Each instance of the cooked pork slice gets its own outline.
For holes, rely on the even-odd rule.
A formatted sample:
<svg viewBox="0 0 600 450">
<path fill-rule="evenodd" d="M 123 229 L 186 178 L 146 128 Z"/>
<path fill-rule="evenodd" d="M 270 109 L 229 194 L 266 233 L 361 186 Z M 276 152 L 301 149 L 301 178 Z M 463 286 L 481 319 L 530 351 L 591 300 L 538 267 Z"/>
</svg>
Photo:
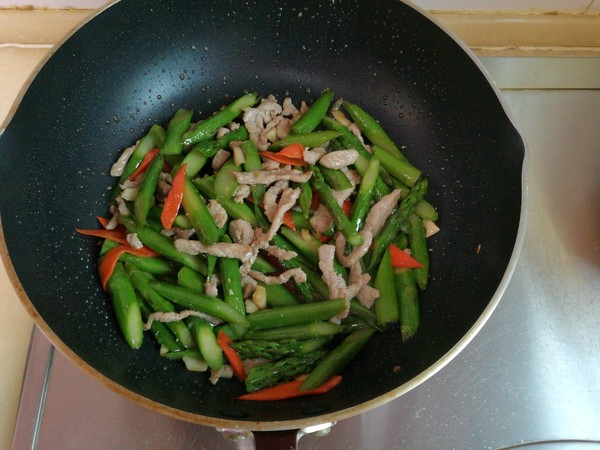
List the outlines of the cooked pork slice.
<svg viewBox="0 0 600 450">
<path fill-rule="evenodd" d="M 187 229 L 175 226 L 173 226 L 171 230 L 172 230 L 177 239 L 188 239 L 193 236 L 196 232 L 193 228 Z"/>
<path fill-rule="evenodd" d="M 376 299 L 379 298 L 380 294 L 379 290 L 373 287 L 368 284 L 364 284 L 360 289 L 356 297 L 361 304 L 362 305 L 370 309 L 373 305 Z"/>
<path fill-rule="evenodd" d="M 227 212 L 219 202 L 213 199 L 210 199 L 207 204 L 207 207 L 213 218 L 216 224 L 219 228 L 223 227 L 227 222 L 228 218 Z"/>
<path fill-rule="evenodd" d="M 322 156 L 326 154 L 326 150 L 324 148 L 320 147 L 316 147 L 312 149 L 305 149 L 303 153 L 303 160 L 309 164 L 315 164 L 319 161 Z"/>
<path fill-rule="evenodd" d="M 251 189 L 249 185 L 241 184 L 239 185 L 238 185 L 233 195 L 234 202 L 241 203 L 250 196 L 251 192 Z"/>
<path fill-rule="evenodd" d="M 264 358 L 256 357 L 254 358 L 246 358 L 242 361 L 243 363 L 243 369 L 245 373 L 249 373 L 252 368 L 269 363 L 271 360 Z"/>
<path fill-rule="evenodd" d="M 120 194 L 121 198 L 127 201 L 134 201 L 139 191 L 139 187 L 130 187 L 123 189 Z"/>
<path fill-rule="evenodd" d="M 141 249 L 143 246 L 143 244 L 139 238 L 136 233 L 127 233 L 126 238 L 126 239 L 130 246 L 136 249 Z"/>
<path fill-rule="evenodd" d="M 264 249 L 267 253 L 276 258 L 284 261 L 291 260 L 299 255 L 295 252 L 290 250 L 286 250 L 282 248 L 275 246 L 270 245 Z"/>
<path fill-rule="evenodd" d="M 320 158 L 319 163 L 323 166 L 327 168 L 334 169 L 339 169 L 347 167 L 355 163 L 359 155 L 357 151 L 353 149 L 347 150 L 339 150 L 328 153 L 324 155 Z"/>
<path fill-rule="evenodd" d="M 294 118 L 298 116 L 299 116 L 300 112 L 293 104 L 292 100 L 290 97 L 286 97 L 283 101 L 281 115 Z"/>
<path fill-rule="evenodd" d="M 362 132 L 358 126 L 354 123 L 352 123 L 348 128 L 354 135 L 358 137 L 362 144 L 364 145 L 364 139 L 362 133 Z"/>
<path fill-rule="evenodd" d="M 362 229 L 359 234 L 363 239 L 363 244 L 353 248 L 350 254 L 346 255 L 345 252 L 346 240 L 342 233 L 338 233 L 335 240 L 336 256 L 339 263 L 346 267 L 352 267 L 361 258 L 367 253 L 371 245 L 373 238 L 373 234 L 368 230 Z"/>
<path fill-rule="evenodd" d="M 242 219 L 233 219 L 229 224 L 229 232 L 234 242 L 247 245 L 251 244 L 254 238 L 254 229 L 250 223 Z"/>
<path fill-rule="evenodd" d="M 252 314 L 260 310 L 260 308 L 250 299 L 246 299 L 244 300 L 245 310 L 247 314 Z"/>
<path fill-rule="evenodd" d="M 257 184 L 262 184 L 269 185 L 281 180 L 287 180 L 300 183 L 306 183 L 312 176 L 312 171 L 303 172 L 299 170 L 291 169 L 275 169 L 277 170 L 242 172 L 234 172 L 234 175 L 239 183 L 252 185 Z"/>
<path fill-rule="evenodd" d="M 251 270 L 247 275 L 256 280 L 268 285 L 278 284 L 282 284 L 287 283 L 292 277 L 296 283 L 306 282 L 307 277 L 304 271 L 300 268 L 293 268 L 287 270 L 279 275 L 273 276 L 266 275 L 261 272 Z"/>
<path fill-rule="evenodd" d="M 276 126 L 276 134 L 277 140 L 279 140 L 284 138 L 288 136 L 291 131 L 292 123 L 292 121 L 287 119 L 281 119 Z"/>
<path fill-rule="evenodd" d="M 255 290 L 258 285 L 256 281 L 252 278 L 247 275 L 242 276 L 243 297 L 246 299 L 251 298 Z"/>
<path fill-rule="evenodd" d="M 385 196 L 371 208 L 371 209 L 365 220 L 365 225 L 363 229 L 370 231 L 373 235 L 377 235 L 381 230 L 387 221 L 393 210 L 400 199 L 401 193 L 401 189 L 396 189 Z"/>
<path fill-rule="evenodd" d="M 179 251 L 193 255 L 206 254 L 221 257 L 225 257 L 238 259 L 243 262 L 251 256 L 252 251 L 249 245 L 233 243 L 220 242 L 212 245 L 206 246 L 199 241 L 194 240 L 176 239 L 174 242 L 175 248 Z"/>
<path fill-rule="evenodd" d="M 123 173 L 126 166 L 131 156 L 137 147 L 137 142 L 136 144 L 123 150 L 117 161 L 112 165 L 110 171 L 110 175 L 114 177 L 120 177 Z"/>
<path fill-rule="evenodd" d="M 221 369 L 217 370 L 211 369 L 211 374 L 209 380 L 214 386 L 217 383 L 220 378 L 232 378 L 233 376 L 233 370 L 230 365 L 224 364 Z"/>
<path fill-rule="evenodd" d="M 371 287 L 368 283 L 372 277 L 368 274 L 362 274 L 362 265 L 358 261 L 350 267 L 349 279 L 349 283 L 354 286 L 358 286 L 358 290 L 355 296 L 363 306 L 370 308 L 373 304 L 380 294 L 378 289 Z"/>
<path fill-rule="evenodd" d="M 215 172 L 216 171 L 221 168 L 224 163 L 231 157 L 231 153 L 229 151 L 222 149 L 221 149 L 217 151 L 212 160 L 212 168 Z"/>
<path fill-rule="evenodd" d="M 275 235 L 283 223 L 283 215 L 294 206 L 300 195 L 300 188 L 286 188 L 282 193 L 278 204 L 278 208 L 271 221 L 271 225 L 267 233 L 267 242 L 261 245 L 266 245 Z"/>
<path fill-rule="evenodd" d="M 325 244 L 319 247 L 318 251 L 319 261 L 318 265 L 322 273 L 322 277 L 329 290 L 329 294 L 330 298 L 340 298 L 342 291 L 347 287 L 344 279 L 340 274 L 336 273 L 334 268 L 335 248 L 333 245 Z"/>
<path fill-rule="evenodd" d="M 225 127 L 222 127 L 217 130 L 215 137 L 218 139 L 224 136 L 230 132 L 231 131 L 229 128 Z"/>
<path fill-rule="evenodd" d="M 315 233 L 320 234 L 328 230 L 331 225 L 333 221 L 333 217 L 327 208 L 321 203 L 312 216 L 309 221 Z"/>
<path fill-rule="evenodd" d="M 111 217 L 105 227 L 105 229 L 109 230 L 113 230 L 120 224 L 119 217 L 120 219 L 120 214 L 119 210 L 117 206 L 113 204 L 109 207 L 109 211 L 111 215 Z M 118 202 L 118 198 L 117 196 L 117 200 Z"/>
<path fill-rule="evenodd" d="M 217 275 L 213 275 L 209 277 L 208 276 L 204 284 L 204 289 L 207 296 L 215 298 L 218 297 L 218 287 L 220 283 L 220 279 Z"/>
<path fill-rule="evenodd" d="M 224 322 L 223 320 L 214 316 L 195 310 L 183 310 L 179 312 L 154 312 L 149 315 L 144 327 L 145 330 L 149 330 L 154 321 L 158 321 L 164 323 L 176 322 L 182 320 L 191 316 L 200 317 L 206 320 L 213 325 L 218 325 Z"/>
<path fill-rule="evenodd" d="M 278 118 L 282 111 L 282 106 L 278 104 L 274 96 L 271 95 L 265 99 L 262 99 L 259 105 L 253 108 L 244 108 L 244 112 L 242 119 L 245 125 L 248 130 L 250 139 L 255 143 L 259 150 L 266 150 L 269 145 L 269 137 L 276 139 L 276 129 Z M 271 129 L 274 131 L 273 136 L 269 136 L 269 132 Z"/>
<path fill-rule="evenodd" d="M 132 214 L 131 213 L 125 201 L 121 196 L 117 196 L 116 200 L 117 204 L 118 212 L 121 216 L 129 216 Z"/>
<path fill-rule="evenodd" d="M 286 180 L 279 180 L 268 189 L 266 191 L 263 198 L 263 206 L 265 213 L 266 217 L 272 222 L 275 215 L 278 209 L 277 200 L 279 196 L 285 189 L 289 187 L 289 182 Z"/>
</svg>

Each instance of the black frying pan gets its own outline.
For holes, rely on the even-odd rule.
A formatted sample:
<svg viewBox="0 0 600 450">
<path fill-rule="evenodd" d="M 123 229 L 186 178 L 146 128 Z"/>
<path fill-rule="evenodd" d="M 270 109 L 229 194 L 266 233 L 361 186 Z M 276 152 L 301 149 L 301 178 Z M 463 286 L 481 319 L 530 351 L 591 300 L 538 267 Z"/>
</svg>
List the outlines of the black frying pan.
<svg viewBox="0 0 600 450">
<path fill-rule="evenodd" d="M 32 82 L 0 140 L 0 163 L 3 192 L 0 200 L 5 264 L 28 310 L 51 340 L 88 372 L 126 396 L 166 414 L 207 425 L 231 428 L 273 430 L 299 427 L 356 415 L 398 396 L 433 374 L 466 344 L 483 323 L 499 299 L 514 264 L 513 253 L 518 239 L 522 197 L 521 177 L 524 143 L 507 117 L 494 89 L 470 54 L 437 25 L 409 5 L 393 0 L 228 1 L 124 0 L 109 7 L 79 29 L 57 49 Z M 223 381 L 212 387 L 205 376 L 191 373 L 159 357 L 150 337 L 140 351 L 132 351 L 121 338 L 106 296 L 99 284 L 96 268 L 97 247 L 93 240 L 76 235 L 75 228 L 95 228 L 95 216 L 106 214 L 109 190 L 115 183 L 107 174 L 121 149 L 132 144 L 156 122 L 164 125 L 178 108 L 189 108 L 205 115 L 249 90 L 312 101 L 324 87 L 358 104 L 378 118 L 416 166 L 422 168 L 431 181 L 429 200 L 439 208 L 441 232 L 431 240 L 431 283 L 422 300 L 422 325 L 417 335 L 404 345 L 396 329 L 376 336 L 346 373 L 344 383 L 327 395 L 272 403 L 247 403 L 234 400 L 244 387 L 239 383 Z"/>
</svg>

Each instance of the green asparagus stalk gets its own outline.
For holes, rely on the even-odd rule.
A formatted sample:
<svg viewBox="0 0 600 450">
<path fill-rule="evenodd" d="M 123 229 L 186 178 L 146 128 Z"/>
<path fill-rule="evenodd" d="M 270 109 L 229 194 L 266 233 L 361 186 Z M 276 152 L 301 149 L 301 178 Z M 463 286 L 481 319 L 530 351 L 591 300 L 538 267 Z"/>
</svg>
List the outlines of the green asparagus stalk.
<svg viewBox="0 0 600 450">
<path fill-rule="evenodd" d="M 338 324 L 327 321 L 315 321 L 312 322 L 274 328 L 255 330 L 250 330 L 244 335 L 244 339 L 267 340 L 294 339 L 302 340 L 319 338 L 331 336 L 342 332 L 342 327 Z"/>
<path fill-rule="evenodd" d="M 173 241 L 159 232 L 154 230 L 147 226 L 137 227 L 132 218 L 127 216 L 121 216 L 120 221 L 126 227 L 129 232 L 136 233 L 141 242 L 146 246 L 169 259 L 188 267 L 206 276 L 207 270 L 206 262 L 200 257 L 179 252 L 175 247 Z"/>
<path fill-rule="evenodd" d="M 428 284 L 429 272 L 429 255 L 428 246 L 422 219 L 414 213 L 409 219 L 411 225 L 409 233 L 409 240 L 411 252 L 411 256 L 421 263 L 424 267 L 414 269 L 414 274 L 417 284 L 421 290 L 425 290 Z"/>
<path fill-rule="evenodd" d="M 400 315 L 400 327 L 402 340 L 405 341 L 412 337 L 416 332 L 418 328 L 420 320 L 419 304 L 418 299 L 418 291 L 413 271 L 415 269 L 405 268 L 394 268 L 394 277 Z"/>
<path fill-rule="evenodd" d="M 309 133 L 315 130 L 325 115 L 333 99 L 334 94 L 330 89 L 325 89 L 317 99 L 312 104 L 306 112 L 296 121 L 292 127 L 292 133 L 299 134 Z"/>
<path fill-rule="evenodd" d="M 298 375 L 308 372 L 315 366 L 317 362 L 327 352 L 324 350 L 316 350 L 312 352 L 289 356 L 281 359 L 275 362 L 253 367 L 249 372 L 245 381 L 246 391 L 252 392 L 283 382 L 292 380 Z"/>
<path fill-rule="evenodd" d="M 406 158 L 377 121 L 360 107 L 345 101 L 343 104 L 345 109 L 350 115 L 353 120 L 364 134 L 371 142 L 373 144 L 382 148 L 399 159 L 406 160 Z"/>
<path fill-rule="evenodd" d="M 312 148 L 321 146 L 333 139 L 337 137 L 340 133 L 335 131 L 328 130 L 324 131 L 316 131 L 304 134 L 291 134 L 284 138 L 272 144 L 269 148 L 269 150 L 279 150 L 287 146 L 295 143 L 299 143 L 305 147 L 309 147 Z"/>
<path fill-rule="evenodd" d="M 164 128 L 159 125 L 155 124 L 150 129 L 147 135 L 146 135 L 138 142 L 134 151 L 128 161 L 118 182 L 111 195 L 111 204 L 122 190 L 121 185 L 133 174 L 148 152 L 154 149 L 162 146 L 166 135 Z"/>
<path fill-rule="evenodd" d="M 126 264 L 125 268 L 135 289 L 147 303 L 150 309 L 156 312 L 176 312 L 175 306 L 151 288 L 150 284 L 153 280 L 152 276 L 143 272 L 131 264 Z M 173 333 L 181 345 L 186 348 L 194 347 L 195 343 L 189 330 L 183 321 L 176 321 L 165 324 Z"/>
<path fill-rule="evenodd" d="M 181 153 L 183 149 L 183 146 L 180 141 L 184 133 L 188 131 L 193 114 L 191 110 L 180 109 L 175 114 L 170 121 L 167 129 L 165 141 L 160 151 L 164 155 L 176 155 Z"/>
<path fill-rule="evenodd" d="M 241 114 L 243 108 L 250 107 L 257 103 L 259 99 L 257 93 L 249 93 L 239 98 L 217 113 L 203 121 L 182 136 L 181 144 L 185 146 L 194 144 L 201 141 L 206 140 L 215 134 L 218 129 L 226 125 Z"/>
<path fill-rule="evenodd" d="M 140 348 L 143 342 L 143 323 L 141 310 L 132 284 L 122 264 L 118 262 L 111 276 L 108 281 L 107 288 L 112 301 L 113 306 L 119 327 L 126 341 L 131 348 L 136 349 Z"/>
<path fill-rule="evenodd" d="M 397 298 L 395 290 L 394 275 L 390 257 L 390 252 L 388 247 L 385 251 L 378 268 L 374 283 L 374 287 L 379 290 L 380 295 L 375 302 L 375 310 L 378 325 L 385 325 L 399 321 L 399 312 Z"/>
<path fill-rule="evenodd" d="M 318 387 L 334 375 L 340 373 L 363 348 L 372 336 L 375 330 L 371 328 L 362 328 L 351 333 L 335 348 L 319 361 L 315 368 L 311 371 L 300 387 L 300 390 L 310 390 Z"/>
<path fill-rule="evenodd" d="M 247 316 L 248 321 L 252 330 L 261 330 L 301 324 L 330 319 L 342 311 L 345 306 L 345 299 L 331 299 L 312 303 L 261 310 Z"/>
<path fill-rule="evenodd" d="M 276 359 L 293 354 L 304 353 L 309 353 L 322 347 L 327 343 L 331 341 L 331 337 L 322 337 L 313 339 L 305 340 L 287 339 L 275 341 L 261 340 L 252 340 L 250 339 L 233 342 L 231 345 L 238 353 L 242 359 L 249 358 L 254 358 L 258 357 L 268 359 Z"/>
<path fill-rule="evenodd" d="M 162 172 L 164 161 L 163 157 L 158 153 L 154 158 L 145 172 L 136 197 L 134 201 L 134 215 L 137 225 L 141 226 L 145 224 L 146 218 L 154 200 L 156 187 L 158 183 L 160 174 Z"/>
<path fill-rule="evenodd" d="M 150 283 L 151 287 L 170 301 L 183 307 L 193 309 L 219 318 L 229 322 L 247 327 L 248 325 L 248 320 L 236 310 L 219 299 L 200 294 L 180 286 L 164 282 L 155 281 Z"/>
</svg>

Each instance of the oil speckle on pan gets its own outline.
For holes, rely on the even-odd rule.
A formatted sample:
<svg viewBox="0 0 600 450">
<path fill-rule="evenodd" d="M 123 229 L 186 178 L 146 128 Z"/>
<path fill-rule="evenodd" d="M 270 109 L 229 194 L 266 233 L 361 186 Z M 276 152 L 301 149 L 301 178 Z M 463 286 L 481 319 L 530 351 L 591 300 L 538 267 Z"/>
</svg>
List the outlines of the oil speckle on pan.
<svg viewBox="0 0 600 450">
<path fill-rule="evenodd" d="M 210 418 L 244 421 L 288 421 L 347 410 L 399 388 L 438 361 L 471 329 L 493 297 L 512 254 L 520 214 L 522 144 L 489 83 L 468 54 L 441 29 L 406 4 L 394 0 L 275 2 L 209 0 L 202 2 L 128 0 L 113 4 L 74 34 L 54 54 L 31 85 L 11 123 L 0 138 L 0 166 L 4 185 L 12 185 L 11 195 L 0 198 L 3 232 L 13 265 L 33 307 L 42 318 L 41 325 L 82 360 L 109 380 L 143 397 L 183 413 L 184 418 L 206 422 Z M 241 408 L 235 398 L 244 387 L 225 382 L 213 387 L 205 378 L 160 358 L 150 338 L 134 353 L 119 336 L 107 298 L 98 282 L 95 265 L 98 249 L 94 240 L 75 236 L 75 228 L 94 228 L 96 215 L 105 215 L 112 179 L 107 174 L 119 151 L 133 144 L 154 123 L 165 124 L 178 108 L 192 109 L 199 120 L 248 90 L 311 102 L 325 86 L 373 114 L 410 159 L 431 179 L 430 198 L 439 210 L 442 231 L 431 240 L 432 280 L 422 299 L 422 324 L 419 333 L 403 346 L 397 329 L 376 337 L 345 374 L 345 382 L 325 397 Z"/>
</svg>

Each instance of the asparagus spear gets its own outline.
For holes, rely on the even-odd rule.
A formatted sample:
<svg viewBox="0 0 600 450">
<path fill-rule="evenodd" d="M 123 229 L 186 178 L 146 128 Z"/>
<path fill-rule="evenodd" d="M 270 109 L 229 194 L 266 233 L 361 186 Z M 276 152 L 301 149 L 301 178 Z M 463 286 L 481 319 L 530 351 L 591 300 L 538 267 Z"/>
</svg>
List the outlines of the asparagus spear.
<svg viewBox="0 0 600 450">
<path fill-rule="evenodd" d="M 209 139 L 218 129 L 224 126 L 241 114 L 243 108 L 252 106 L 258 102 L 258 95 L 255 93 L 249 93 L 239 98 L 217 113 L 203 121 L 182 136 L 181 144 L 186 145 L 191 145 L 201 141 Z"/>
<path fill-rule="evenodd" d="M 110 294 L 119 327 L 128 345 L 134 349 L 140 348 L 143 342 L 143 324 L 141 310 L 133 287 L 122 264 L 118 262 L 107 284 L 109 294 Z"/>
<path fill-rule="evenodd" d="M 259 357 L 269 359 L 276 359 L 293 354 L 302 353 L 308 353 L 320 348 L 332 339 L 329 337 L 323 337 L 308 340 L 286 339 L 277 341 L 259 340 L 252 340 L 250 339 L 233 342 L 231 345 L 239 354 L 242 359 Z"/>
<path fill-rule="evenodd" d="M 245 381 L 246 391 L 252 392 L 286 381 L 292 380 L 296 376 L 308 372 L 314 367 L 318 360 L 326 354 L 326 350 L 317 350 L 312 352 L 295 355 L 283 358 L 275 362 L 253 367 L 249 372 Z"/>
<path fill-rule="evenodd" d="M 325 115 L 333 99 L 334 94 L 330 89 L 325 89 L 317 99 L 312 104 L 306 112 L 296 121 L 292 127 L 293 133 L 298 134 L 309 133 L 316 129 Z"/>
<path fill-rule="evenodd" d="M 309 374 L 300 387 L 300 390 L 310 390 L 319 386 L 334 375 L 340 373 L 353 358 L 361 351 L 376 330 L 369 328 L 362 328 L 351 333 L 335 348 L 326 355 Z"/>
</svg>

